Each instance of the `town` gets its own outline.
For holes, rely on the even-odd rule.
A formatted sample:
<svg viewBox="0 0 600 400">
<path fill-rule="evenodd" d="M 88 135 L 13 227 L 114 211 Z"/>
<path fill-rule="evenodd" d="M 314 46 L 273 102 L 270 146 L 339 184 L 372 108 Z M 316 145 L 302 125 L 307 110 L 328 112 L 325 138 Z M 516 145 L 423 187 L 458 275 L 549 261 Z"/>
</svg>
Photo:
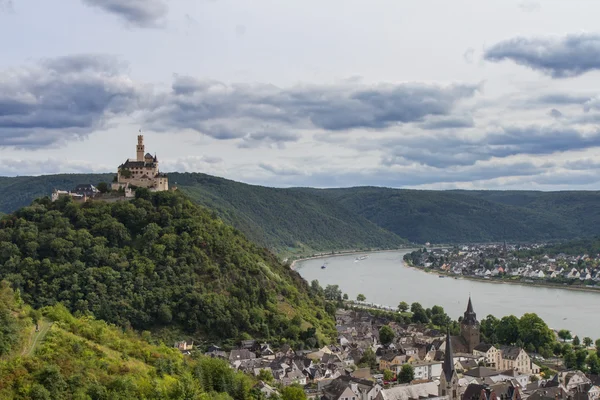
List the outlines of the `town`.
<svg viewBox="0 0 600 400">
<path fill-rule="evenodd" d="M 423 248 L 405 255 L 404 259 L 409 265 L 446 275 L 484 279 L 496 279 L 508 281 L 568 286 L 574 286 L 600 289 L 600 254 L 585 254 L 570 255 L 563 253 L 551 254 L 542 244 L 528 245 L 509 245 L 505 244 L 466 245 L 449 248 L 430 249 Z"/>
<path fill-rule="evenodd" d="M 349 306 L 336 310 L 337 343 L 314 349 L 294 349 L 285 344 L 276 349 L 272 344 L 243 339 L 238 348 L 227 351 L 211 344 L 203 350 L 206 356 L 227 360 L 232 368 L 255 376 L 259 381 L 256 388 L 267 398 L 279 398 L 279 389 L 292 385 L 301 386 L 309 399 L 328 400 L 409 400 L 413 399 L 456 400 L 529 399 L 533 400 L 584 399 L 595 400 L 600 397 L 600 376 L 585 373 L 575 368 L 567 368 L 561 359 L 545 359 L 538 354 L 526 351 L 523 347 L 488 344 L 482 341 L 480 323 L 474 310 L 471 298 L 460 322 L 459 334 L 455 335 L 420 323 L 398 323 L 383 312 L 352 307 L 353 302 L 345 303 Z M 196 351 L 193 342 L 182 341 L 174 344 L 183 353 L 189 355 Z M 553 331 L 557 339 L 565 336 Z"/>
</svg>

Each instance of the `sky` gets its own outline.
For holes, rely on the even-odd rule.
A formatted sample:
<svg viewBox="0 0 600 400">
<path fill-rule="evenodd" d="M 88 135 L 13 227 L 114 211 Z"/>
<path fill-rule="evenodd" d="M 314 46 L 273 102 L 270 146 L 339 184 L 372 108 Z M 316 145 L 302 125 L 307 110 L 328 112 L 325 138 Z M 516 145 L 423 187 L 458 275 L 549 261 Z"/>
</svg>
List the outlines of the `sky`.
<svg viewBox="0 0 600 400">
<path fill-rule="evenodd" d="M 300 186 L 325 187 L 374 186 L 426 189 L 600 190 L 600 30 L 597 23 L 600 3 L 587 0 L 406 1 L 402 0 L 253 0 L 0 0 L 0 176 L 113 171 L 128 158 L 134 158 L 138 132 L 144 133 L 147 152 L 156 153 L 162 172 L 201 172 L 248 183 L 279 187 Z"/>
</svg>

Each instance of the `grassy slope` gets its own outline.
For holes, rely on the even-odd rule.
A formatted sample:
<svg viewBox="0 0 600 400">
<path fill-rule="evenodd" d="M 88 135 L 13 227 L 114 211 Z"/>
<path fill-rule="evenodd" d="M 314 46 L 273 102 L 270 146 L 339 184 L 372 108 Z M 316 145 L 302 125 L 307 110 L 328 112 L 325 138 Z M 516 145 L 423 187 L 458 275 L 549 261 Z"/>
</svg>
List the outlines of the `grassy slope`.
<svg viewBox="0 0 600 400">
<path fill-rule="evenodd" d="M 222 377 L 232 379 L 248 391 L 251 383 L 248 378 L 234 372 L 228 372 L 228 367 L 224 362 L 184 359 L 178 350 L 162 345 L 151 344 L 131 331 L 126 331 L 89 317 L 74 318 L 61 304 L 43 309 L 45 315 L 43 324 L 34 346 L 29 334 L 34 328 L 33 322 L 28 316 L 30 306 L 13 303 L 8 306 L 24 330 L 20 342 L 15 345 L 13 351 L 0 358 L 0 399 L 69 399 L 73 398 L 122 399 L 140 398 L 155 399 L 190 399 L 205 400 L 218 398 L 231 399 L 213 392 L 216 388 L 204 383 L 202 372 L 219 374 L 223 371 Z M 13 293 L 3 284 L 0 288 L 0 297 L 11 298 Z"/>
</svg>

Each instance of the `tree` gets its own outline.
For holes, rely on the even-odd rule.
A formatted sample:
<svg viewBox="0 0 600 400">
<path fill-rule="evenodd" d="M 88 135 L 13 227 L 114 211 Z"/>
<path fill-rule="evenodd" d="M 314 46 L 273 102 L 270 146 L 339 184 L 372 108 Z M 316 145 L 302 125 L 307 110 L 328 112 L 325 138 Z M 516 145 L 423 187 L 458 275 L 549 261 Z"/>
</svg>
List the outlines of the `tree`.
<svg viewBox="0 0 600 400">
<path fill-rule="evenodd" d="M 586 362 L 589 369 L 589 372 L 596 375 L 600 374 L 600 359 L 596 353 L 591 353 L 588 357 Z"/>
<path fill-rule="evenodd" d="M 377 361 L 375 353 L 369 348 L 363 353 L 363 354 L 358 364 L 359 367 L 369 367 L 373 369 L 377 368 Z"/>
<path fill-rule="evenodd" d="M 324 291 L 324 295 L 327 300 L 337 301 L 342 299 L 342 293 L 338 285 L 327 285 Z"/>
<path fill-rule="evenodd" d="M 348 294 L 346 293 L 344 293 L 343 298 L 343 300 L 347 301 L 349 298 Z"/>
<path fill-rule="evenodd" d="M 393 378 L 393 372 L 387 369 L 383 371 L 383 380 L 386 382 L 388 382 L 392 380 Z"/>
<path fill-rule="evenodd" d="M 405 301 L 401 301 L 398 306 L 398 310 L 403 313 L 407 311 L 409 309 L 409 305 Z"/>
<path fill-rule="evenodd" d="M 303 389 L 298 385 L 295 384 L 290 386 L 286 387 L 282 390 L 282 400 L 306 400 L 306 395 Z"/>
<path fill-rule="evenodd" d="M 395 335 L 394 331 L 391 329 L 389 325 L 385 325 L 380 328 L 379 332 L 379 336 L 381 344 L 386 345 L 388 345 L 394 341 Z"/>
<path fill-rule="evenodd" d="M 570 340 L 572 337 L 570 331 L 569 331 L 565 329 L 561 329 L 558 333 L 558 337 L 564 341 L 562 342 L 566 342 L 566 340 Z"/>
<path fill-rule="evenodd" d="M 554 333 L 541 318 L 534 313 L 525 313 L 519 320 L 519 334 L 520 338 L 524 343 L 526 345 L 530 343 L 537 349 L 542 347 L 555 341 Z"/>
<path fill-rule="evenodd" d="M 584 337 L 583 341 L 584 345 L 587 348 L 591 347 L 592 343 L 593 345 L 593 340 L 589 337 Z"/>
<path fill-rule="evenodd" d="M 420 303 L 416 302 L 412 303 L 411 307 L 412 317 L 412 322 L 417 323 L 423 323 L 425 324 L 429 322 L 429 318 Z"/>
<path fill-rule="evenodd" d="M 365 298 L 364 294 L 358 294 L 356 299 L 358 300 L 356 301 L 362 302 L 366 300 L 366 296 Z"/>
<path fill-rule="evenodd" d="M 579 346 L 581 343 L 579 337 L 576 335 L 573 339 L 572 343 L 574 347 L 575 346 Z"/>
<path fill-rule="evenodd" d="M 513 315 L 502 317 L 496 327 L 496 335 L 499 343 L 501 344 L 512 345 L 516 343 L 519 338 L 519 319 Z"/>
<path fill-rule="evenodd" d="M 409 364 L 403 364 L 401 368 L 400 372 L 398 376 L 398 382 L 401 383 L 410 383 L 413 379 L 414 381 L 414 368 Z"/>
<path fill-rule="evenodd" d="M 107 183 L 105 182 L 101 182 L 97 185 L 97 189 L 102 193 L 106 193 L 109 191 L 109 187 Z"/>
<path fill-rule="evenodd" d="M 261 369 L 257 377 L 258 380 L 269 384 L 273 382 L 274 378 L 272 374 L 269 370 L 263 369 Z"/>
</svg>

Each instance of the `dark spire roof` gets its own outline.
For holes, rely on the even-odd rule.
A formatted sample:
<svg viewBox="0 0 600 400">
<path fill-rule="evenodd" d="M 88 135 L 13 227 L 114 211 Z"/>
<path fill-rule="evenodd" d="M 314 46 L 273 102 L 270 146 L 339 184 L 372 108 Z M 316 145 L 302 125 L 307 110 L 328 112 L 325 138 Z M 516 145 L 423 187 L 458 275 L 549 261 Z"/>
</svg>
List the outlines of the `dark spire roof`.
<svg viewBox="0 0 600 400">
<path fill-rule="evenodd" d="M 469 295 L 469 299 L 467 309 L 464 314 L 464 317 L 462 323 L 465 324 L 469 325 L 473 325 L 478 323 L 477 321 L 476 314 L 473 309 L 471 298 Z"/>
<path fill-rule="evenodd" d="M 446 345 L 443 364 L 442 367 L 446 380 L 446 382 L 451 382 L 454 372 L 454 365 L 453 358 L 452 343 L 450 333 L 448 327 L 446 338 Z"/>
</svg>

